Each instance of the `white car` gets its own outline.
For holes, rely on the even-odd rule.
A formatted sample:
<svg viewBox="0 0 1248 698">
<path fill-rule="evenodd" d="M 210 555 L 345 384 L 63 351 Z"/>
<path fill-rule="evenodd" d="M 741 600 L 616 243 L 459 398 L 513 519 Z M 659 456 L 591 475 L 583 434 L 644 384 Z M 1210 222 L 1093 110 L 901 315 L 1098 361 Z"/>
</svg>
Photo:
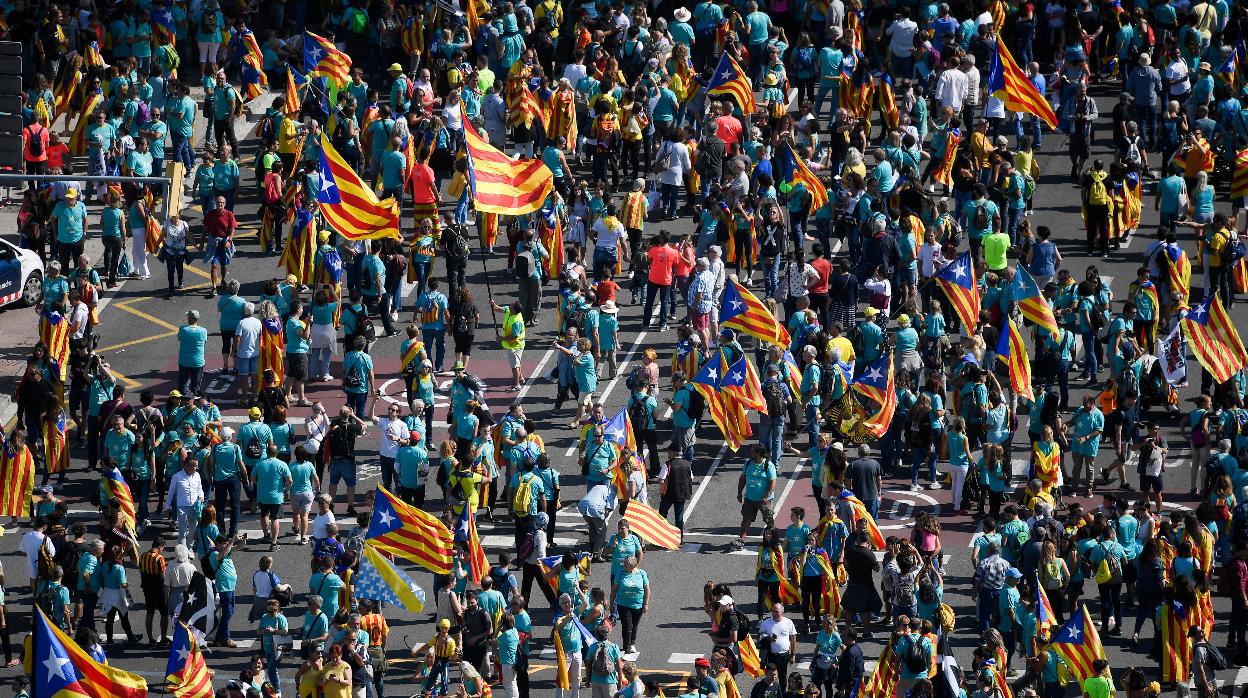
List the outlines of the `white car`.
<svg viewBox="0 0 1248 698">
<path fill-rule="evenodd" d="M 0 237 L 0 308 L 19 302 L 28 306 L 34 306 L 41 302 L 43 297 L 42 283 L 44 275 L 44 264 L 37 254 L 30 250 L 22 249 Z"/>
</svg>

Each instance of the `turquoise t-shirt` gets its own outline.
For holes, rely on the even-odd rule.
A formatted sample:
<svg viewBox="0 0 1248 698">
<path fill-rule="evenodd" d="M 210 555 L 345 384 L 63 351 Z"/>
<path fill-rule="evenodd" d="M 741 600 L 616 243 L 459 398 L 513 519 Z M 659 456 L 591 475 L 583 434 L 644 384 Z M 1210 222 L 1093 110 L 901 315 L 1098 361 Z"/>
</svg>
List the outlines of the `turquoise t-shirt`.
<svg viewBox="0 0 1248 698">
<path fill-rule="evenodd" d="M 128 467 L 136 439 L 134 433 L 126 429 L 119 434 L 110 428 L 104 439 L 106 451 L 118 469 L 123 469 Z"/>
<path fill-rule="evenodd" d="M 1157 185 L 1157 195 L 1159 199 L 1159 213 L 1174 215 L 1179 212 L 1180 194 L 1186 191 L 1186 186 L 1182 176 L 1172 175 L 1161 180 Z"/>
<path fill-rule="evenodd" d="M 426 450 L 418 445 L 408 445 L 400 448 L 396 454 L 396 465 L 399 475 L 399 481 L 402 486 L 411 489 L 419 489 L 422 484 L 423 477 L 427 469 L 428 456 Z"/>
<path fill-rule="evenodd" d="M 402 188 L 406 170 L 406 159 L 403 153 L 394 150 L 390 150 L 381 156 L 380 165 L 384 189 L 398 189 Z"/>
<path fill-rule="evenodd" d="M 624 573 L 623 566 L 628 557 L 640 557 L 642 550 L 642 541 L 635 533 L 629 533 L 627 537 L 620 538 L 618 534 L 613 535 L 608 541 L 607 546 L 612 549 L 611 558 L 611 577 L 617 579 Z"/>
<path fill-rule="evenodd" d="M 584 395 L 595 392 L 597 387 L 597 376 L 596 367 L 593 355 L 589 352 L 584 352 L 574 359 L 574 371 L 576 378 L 577 384 L 581 394 Z"/>
<path fill-rule="evenodd" d="M 257 498 L 261 504 L 278 505 L 283 504 L 285 500 L 285 480 L 293 477 L 289 468 L 284 462 L 276 458 L 264 458 L 257 463 L 254 470 Z"/>
<path fill-rule="evenodd" d="M 747 31 L 748 43 L 755 45 L 761 44 L 766 42 L 768 38 L 768 34 L 771 24 L 769 17 L 766 13 L 759 11 L 755 11 L 745 17 L 745 22 Z"/>
<path fill-rule="evenodd" d="M 616 596 L 616 601 L 619 606 L 632 609 L 641 609 L 644 603 L 646 589 L 649 584 L 647 571 L 641 569 L 637 569 L 632 572 L 626 572 L 616 578 L 617 589 Z"/>
<path fill-rule="evenodd" d="M 617 668 L 620 655 L 620 648 L 608 640 L 593 643 L 589 649 L 589 662 L 591 683 L 600 684 L 618 684 L 618 673 Z M 599 674 L 591 670 L 600 646 L 601 645 L 606 656 L 607 664 L 611 668 L 611 672 L 607 674 Z"/>
<path fill-rule="evenodd" d="M 232 443 L 222 443 L 214 446 L 211 453 L 214 464 L 214 480 L 220 482 L 238 474 L 241 460 L 241 452 L 238 446 Z"/>
<path fill-rule="evenodd" d="M 744 465 L 744 471 L 745 483 L 743 491 L 744 498 L 755 502 L 762 501 L 767 495 L 771 483 L 775 481 L 777 477 L 775 465 L 769 461 L 758 463 L 752 460 Z"/>
<path fill-rule="evenodd" d="M 202 368 L 205 364 L 205 347 L 208 337 L 207 329 L 198 325 L 186 325 L 179 328 L 178 337 L 178 365 L 193 368 Z"/>
<path fill-rule="evenodd" d="M 84 238 L 87 213 L 86 206 L 80 201 L 76 201 L 71 207 L 66 200 L 56 204 L 52 214 L 57 223 L 57 241 L 66 244 L 75 244 Z"/>
<path fill-rule="evenodd" d="M 802 552 L 805 546 L 811 530 L 804 522 L 797 524 L 792 524 L 787 527 L 785 533 L 785 551 L 787 555 L 794 556 Z"/>
<path fill-rule="evenodd" d="M 292 480 L 291 490 L 292 494 L 313 492 L 312 479 L 315 469 L 312 463 L 308 461 L 296 461 L 289 465 L 289 474 Z"/>
<path fill-rule="evenodd" d="M 361 263 L 361 293 L 367 297 L 376 297 L 384 290 L 386 279 L 384 264 L 377 255 L 366 255 Z"/>
<path fill-rule="evenodd" d="M 302 330 L 306 327 L 306 323 L 297 317 L 292 316 L 286 321 L 285 332 L 286 345 L 285 350 L 287 354 L 307 354 L 310 350 L 310 345 L 309 340 L 301 335 Z"/>
<path fill-rule="evenodd" d="M 275 615 L 265 613 L 258 622 L 258 628 L 262 630 L 269 628 L 279 631 L 287 631 L 289 627 L 287 618 L 279 612 Z M 274 648 L 274 638 L 281 634 L 261 634 L 262 646 L 266 651 L 271 652 Z"/>
<path fill-rule="evenodd" d="M 209 556 L 210 565 L 216 570 L 215 584 L 218 592 L 234 592 L 237 587 L 237 573 L 234 562 L 230 555 L 223 556 L 214 549 Z"/>
<path fill-rule="evenodd" d="M 501 665 L 513 666 L 517 663 L 520 641 L 518 631 L 513 627 L 499 634 L 498 639 L 498 645 L 499 661 Z"/>
<path fill-rule="evenodd" d="M 220 316 L 219 326 L 221 331 L 235 332 L 242 317 L 246 299 L 239 295 L 223 295 L 218 299 L 217 306 Z"/>
<path fill-rule="evenodd" d="M 100 227 L 101 225 L 101 237 L 107 239 L 121 237 L 123 233 L 124 211 L 121 207 L 114 207 L 110 206 L 105 208 L 101 214 Z"/>
<path fill-rule="evenodd" d="M 343 360 L 344 377 L 348 375 L 354 370 L 359 374 L 361 381 L 359 386 L 344 385 L 345 392 L 356 394 L 367 393 L 370 389 L 369 373 L 373 368 L 372 356 L 362 351 L 351 351 L 346 354 Z"/>
<path fill-rule="evenodd" d="M 320 596 L 322 600 L 322 612 L 331 618 L 335 616 L 339 608 L 339 592 L 345 585 L 341 578 L 333 572 L 326 573 L 318 572 L 311 575 L 309 583 L 309 591 Z"/>
</svg>

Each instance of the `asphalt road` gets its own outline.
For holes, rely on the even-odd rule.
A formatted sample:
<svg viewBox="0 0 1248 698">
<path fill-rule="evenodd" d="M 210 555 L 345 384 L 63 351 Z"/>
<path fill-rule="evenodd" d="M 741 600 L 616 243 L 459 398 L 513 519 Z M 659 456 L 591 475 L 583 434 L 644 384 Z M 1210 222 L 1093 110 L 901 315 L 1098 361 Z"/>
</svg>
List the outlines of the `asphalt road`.
<svg viewBox="0 0 1248 698">
<path fill-rule="evenodd" d="M 695 461 L 696 496 L 688 509 L 686 543 L 680 552 L 650 551 L 644 561 L 652 582 L 651 611 L 642 619 L 638 645 L 641 674 L 677 682 L 692 669 L 692 659 L 709 651 L 708 621 L 701 609 L 703 583 L 708 580 L 731 584 L 738 599 L 753 603 L 754 551 L 731 552 L 729 546 L 740 520 L 734 492 L 745 455 L 729 452 L 712 425 L 701 428 Z M 198 308 L 211 331 L 208 369 L 218 368 L 215 300 L 207 297 L 206 271 L 200 263 L 187 268 L 187 290 L 173 300 L 164 300 L 164 272 L 155 263 L 150 281 L 127 281 L 110 295 L 102 316 L 100 348 L 136 395 L 140 387 L 167 394 L 176 376 L 176 331 L 188 309 Z M 552 410 L 555 387 L 546 377 L 554 363 L 552 312 L 545 312 L 541 326 L 531 329 L 522 369 L 528 381 L 520 394 L 508 393 L 509 371 L 486 318 L 470 368 L 488 385 L 487 402 L 498 415 L 515 399 L 537 420 L 555 466 L 563 473 L 565 512 L 553 544 L 559 550 L 584 544 L 586 531 L 573 506 L 584 490 L 567 425 L 575 406 Z M 1107 259 L 1085 257 L 1076 188 L 1070 183 L 1064 136 L 1048 133 L 1039 161 L 1042 170 L 1031 224 L 1050 226 L 1070 268 L 1079 278 L 1088 264 L 1096 264 L 1111 281 L 1119 306 L 1137 267 L 1157 221 L 1147 194 L 1141 235 Z M 948 490 L 910 492 L 905 476 L 888 479 L 880 523 L 886 534 L 908 535 L 915 513 L 923 509 L 940 516 L 946 553 L 945 598 L 959 614 L 952 645 L 961 665 L 968 666 L 975 641 L 969 546 L 977 530 L 974 520 L 952 514 Z M 628 397 L 622 378 L 647 346 L 656 348 L 666 368 L 676 333 L 643 331 L 640 307 L 628 304 L 628 290 L 622 291 L 620 379 L 599 384 L 609 415 L 622 407 Z M 239 607 L 232 627 L 244 646 L 236 650 L 213 649 L 208 660 L 217 673 L 217 685 L 236 675 L 256 646 L 246 615 L 250 576 L 268 545 L 250 544 L 236 554 L 241 577 Z M 261 256 L 254 235 L 259 224 L 255 195 L 243 197 L 236 211 L 245 230 L 230 274 L 244 282 L 244 295 L 258 298 L 264 281 L 282 276 L 274 258 Z M 392 625 L 387 693 L 400 696 L 416 692 L 403 642 L 422 643 L 432 632 L 429 612 L 414 615 L 392 607 L 387 614 Z M 468 280 L 481 307 L 488 294 L 501 304 L 516 298 L 516 287 L 501 255 L 473 256 Z M 21 531 L 12 531 L 0 540 L 0 555 L 8 561 L 10 627 L 24 634 L 30 622 L 25 570 L 16 550 Z M 795 456 L 783 458 L 777 512 L 799 503 L 816 512 L 807 469 Z M 534 695 L 551 695 L 554 661 L 548 644 L 549 611 L 532 611 L 537 629 L 531 671 Z M 94 524 L 94 511 L 86 499 L 96 488 L 97 476 L 84 471 L 83 453 L 75 452 L 67 490 L 57 494 L 70 502 L 72 517 Z M 118 646 L 109 658 L 118 666 L 144 674 L 153 686 L 161 685 L 165 650 L 146 646 Z M 402 400 L 397 375 L 399 337 L 380 340 L 372 350 L 386 399 Z M 288 538 L 275 556 L 275 571 L 302 593 L 307 591 L 307 551 Z M 1123 637 L 1104 637 L 1106 649 L 1115 672 L 1135 665 L 1154 673 L 1157 663 Z M 1186 494 L 1189 463 L 1182 448 L 1168 464 L 1167 482 L 1172 492 L 1166 506 L 1181 509 L 1196 505 Z M 244 422 L 243 410 L 234 405 L 236 386 L 232 376 L 211 374 L 206 386 L 231 422 Z M 489 556 L 506 550 L 512 537 L 508 524 L 479 524 Z M 376 483 L 375 436 L 362 437 L 362 491 Z M 308 395 L 334 409 L 344 400 L 337 382 L 310 384 Z M 1248 681 L 1248 669 L 1230 669 L 1220 676 L 1225 696 Z M 647 225 L 647 234 L 662 228 L 688 233 L 693 225 L 687 220 Z M 1183 445 L 1173 418 L 1160 415 L 1173 447 Z M 591 585 L 608 587 L 607 567 L 600 565 L 593 569 Z M 430 574 L 404 566 L 427 591 L 433 589 Z M 1108 136 L 1096 141 L 1096 155 L 1112 159 Z M 260 536 L 257 518 L 248 516 L 242 529 L 254 538 Z M 1184 413 L 1198 391 L 1195 385 L 1181 390 Z M 1225 644 L 1226 622 L 1216 624 L 1214 643 Z M 882 650 L 877 640 L 863 647 L 871 660 Z M 291 423 L 301 424 L 307 408 L 294 408 Z M 283 676 L 292 677 L 298 663 L 286 659 Z M 192 209 L 184 214 L 195 229 L 201 213 Z M 1231 312 L 1241 323 L 1248 315 L 1239 303 Z M 552 308 L 555 291 L 548 285 L 543 305 Z M 1216 599 L 1220 622 L 1227 618 L 1228 606 Z M 803 637 L 802 661 L 809 660 L 810 637 Z M 1107 113 L 1112 100 L 1104 91 L 1098 95 Z M 1025 426 L 1020 426 L 1018 443 L 1024 447 Z M 1016 474 L 1022 473 L 1026 462 L 1015 461 Z M 1112 455 L 1103 452 L 1099 464 L 1107 464 Z M 437 415 L 440 424 L 446 410 L 442 403 Z M 1085 391 L 1074 389 L 1073 405 Z M 131 619 L 141 626 L 141 609 Z M 534 607 L 545 606 L 539 593 Z M 1194 256 L 1194 242 L 1184 244 Z M 243 185 L 254 187 L 248 174 Z"/>
</svg>

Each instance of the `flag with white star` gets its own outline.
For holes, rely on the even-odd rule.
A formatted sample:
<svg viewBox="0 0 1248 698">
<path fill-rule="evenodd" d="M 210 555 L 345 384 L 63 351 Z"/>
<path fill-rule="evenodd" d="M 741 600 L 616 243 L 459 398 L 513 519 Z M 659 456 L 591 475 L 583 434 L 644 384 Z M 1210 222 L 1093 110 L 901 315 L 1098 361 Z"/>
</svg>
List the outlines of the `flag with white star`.
<svg viewBox="0 0 1248 698">
<path fill-rule="evenodd" d="M 1248 354 L 1221 301 L 1217 294 L 1209 294 L 1202 302 L 1187 312 L 1180 323 L 1196 358 L 1210 373 L 1218 383 L 1226 382 L 1238 371 L 1248 366 Z"/>
<path fill-rule="evenodd" d="M 768 343 L 787 347 L 790 343 L 789 333 L 777 320 L 771 310 L 748 289 L 731 278 L 725 286 L 720 309 L 720 327 L 737 330 Z"/>
<path fill-rule="evenodd" d="M 214 585 L 200 572 L 195 572 L 183 595 L 181 603 L 174 609 L 174 621 L 187 624 L 198 642 L 203 642 L 209 633 L 215 629 L 216 607 Z"/>
<path fill-rule="evenodd" d="M 898 404 L 898 399 L 895 386 L 895 377 L 893 357 L 891 351 L 869 365 L 866 369 L 854 382 L 852 388 L 859 394 L 878 403 L 879 407 L 875 413 L 864 420 L 863 424 L 874 436 L 881 437 L 886 433 L 892 420 Z"/>
<path fill-rule="evenodd" d="M 211 698 L 213 692 L 211 677 L 193 631 L 182 622 L 176 622 L 166 669 L 167 680 L 170 685 L 170 692 L 177 698 Z"/>
<path fill-rule="evenodd" d="M 1081 606 L 1054 635 L 1050 646 L 1068 666 L 1080 683 L 1094 675 L 1092 664 L 1095 659 L 1105 659 L 1105 653 L 1094 624 L 1085 605 Z"/>
<path fill-rule="evenodd" d="M 706 88 L 709 95 L 726 94 L 735 98 L 745 115 L 751 115 L 757 110 L 752 85 L 745 72 L 728 52 L 724 52 Z"/>
<path fill-rule="evenodd" d="M 382 486 L 378 485 L 375 496 L 372 517 L 366 533 L 366 540 L 380 551 L 408 559 L 437 574 L 451 574 L 454 553 L 454 541 L 452 532 L 436 517 L 401 500 Z"/>
<path fill-rule="evenodd" d="M 36 609 L 32 642 L 33 661 L 32 694 L 44 698 L 146 698 L 147 684 L 142 677 L 93 660 L 78 644 L 63 631 L 40 609 Z"/>
<path fill-rule="evenodd" d="M 965 332 L 972 333 L 978 324 L 981 305 L 981 298 L 975 278 L 975 271 L 969 250 L 961 254 L 937 273 L 934 278 L 947 295 L 964 327 Z"/>
<path fill-rule="evenodd" d="M 1024 265 L 1020 264 L 1015 267 L 1015 274 L 1011 289 L 1015 301 L 1024 317 L 1050 332 L 1055 336 L 1058 334 L 1058 325 L 1052 308 L 1043 296 L 1039 287 L 1033 276 L 1028 272 Z"/>
<path fill-rule="evenodd" d="M 303 42 L 304 72 L 310 77 L 323 76 L 335 82 L 340 88 L 348 82 L 352 63 L 351 58 L 345 53 L 336 48 L 329 40 L 314 33 L 305 31 Z"/>
<path fill-rule="evenodd" d="M 413 613 L 419 613 L 423 608 L 426 598 L 423 589 L 404 572 L 388 560 L 370 544 L 365 544 L 358 572 L 353 580 L 357 598 L 375 600 L 401 606 Z"/>
<path fill-rule="evenodd" d="M 321 181 L 319 191 L 315 192 L 320 205 L 319 210 L 330 227 L 349 240 L 371 239 L 388 237 L 399 238 L 399 204 L 393 197 L 381 201 L 377 195 L 346 162 L 333 146 L 327 134 L 322 132 L 320 137 L 321 155 L 318 169 Z"/>
</svg>

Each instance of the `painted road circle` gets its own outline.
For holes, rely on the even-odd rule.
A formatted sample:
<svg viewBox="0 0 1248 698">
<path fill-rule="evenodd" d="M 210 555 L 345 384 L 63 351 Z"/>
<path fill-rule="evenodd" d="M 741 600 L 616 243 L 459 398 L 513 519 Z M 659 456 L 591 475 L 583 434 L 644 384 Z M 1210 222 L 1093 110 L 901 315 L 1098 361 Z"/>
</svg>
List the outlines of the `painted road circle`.
<svg viewBox="0 0 1248 698">
<path fill-rule="evenodd" d="M 921 491 L 897 490 L 884 490 L 881 495 L 894 495 L 890 497 L 881 497 L 881 504 L 877 521 L 879 530 L 896 530 L 913 527 L 917 508 L 930 508 L 929 513 L 935 516 L 940 516 L 942 509 L 942 504 L 933 497 Z"/>
</svg>

